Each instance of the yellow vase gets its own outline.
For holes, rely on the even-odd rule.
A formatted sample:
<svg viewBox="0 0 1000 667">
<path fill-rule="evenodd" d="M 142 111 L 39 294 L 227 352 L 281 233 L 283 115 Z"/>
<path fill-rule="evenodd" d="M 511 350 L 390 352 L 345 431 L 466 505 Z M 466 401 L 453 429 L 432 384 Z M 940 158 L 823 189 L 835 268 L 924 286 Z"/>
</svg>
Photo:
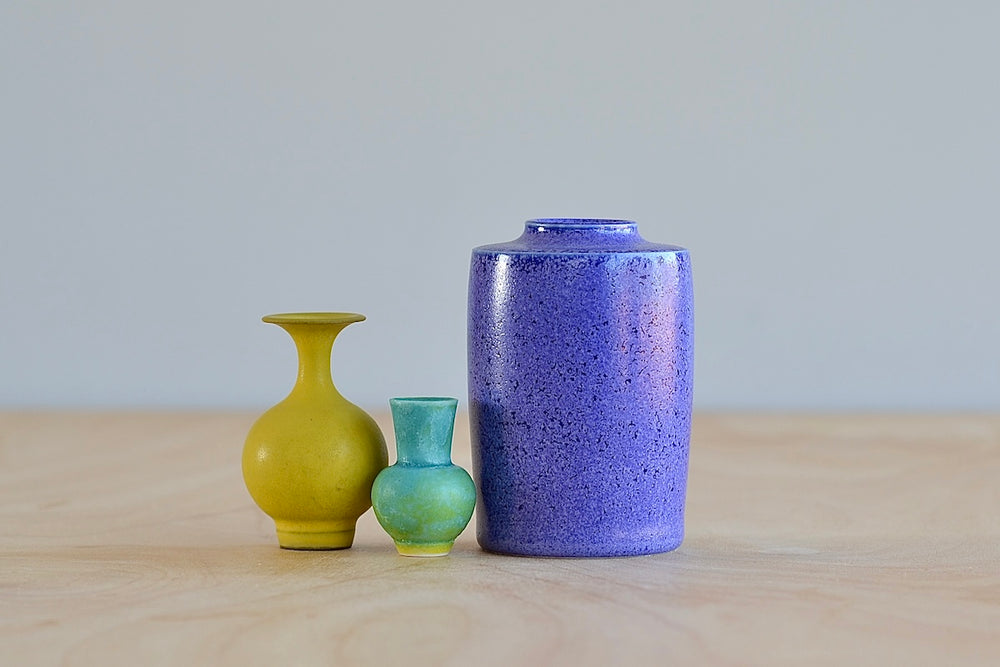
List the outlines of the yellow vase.
<svg viewBox="0 0 1000 667">
<path fill-rule="evenodd" d="M 299 365 L 297 380 L 289 396 L 263 414 L 252 426 L 243 449 L 242 468 L 247 489 L 260 508 L 275 520 L 279 546 L 290 549 L 342 549 L 352 546 L 357 519 L 371 506 L 371 491 L 374 479 L 387 464 L 387 451 L 383 436 L 375 422 L 368 414 L 342 397 L 334 385 L 330 365 L 332 346 L 337 335 L 351 323 L 363 321 L 365 316 L 352 313 L 291 313 L 265 316 L 262 321 L 279 325 L 291 335 L 298 349 Z"/>
</svg>

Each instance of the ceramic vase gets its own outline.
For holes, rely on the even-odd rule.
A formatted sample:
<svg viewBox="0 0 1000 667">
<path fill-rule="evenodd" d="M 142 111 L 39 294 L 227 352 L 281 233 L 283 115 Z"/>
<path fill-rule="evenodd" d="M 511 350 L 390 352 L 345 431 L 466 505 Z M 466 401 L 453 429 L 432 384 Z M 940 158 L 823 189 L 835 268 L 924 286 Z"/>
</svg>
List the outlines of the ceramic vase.
<svg viewBox="0 0 1000 667">
<path fill-rule="evenodd" d="M 399 554 L 407 556 L 443 556 L 449 553 L 456 539 L 469 523 L 476 501 L 476 487 L 468 472 L 452 463 L 451 450 L 457 399 L 437 397 L 390 398 L 397 450 L 397 463 L 379 473 L 372 490 L 372 501 L 377 520 L 394 541 Z"/>
<path fill-rule="evenodd" d="M 544 556 L 617 556 L 672 551 L 682 542 L 692 400 L 693 360 L 693 311 L 690 261 L 686 249 L 644 241 L 631 220 L 542 219 L 526 222 L 524 233 L 513 241 L 473 249 L 469 287 L 468 340 L 470 410 L 474 471 L 480 492 L 476 534 L 483 549 L 501 553 Z"/>
<path fill-rule="evenodd" d="M 352 546 L 356 521 L 370 506 L 371 488 L 376 475 L 387 465 L 387 451 L 382 434 L 372 417 L 340 395 L 334 384 L 331 371 L 331 353 L 335 338 L 349 324 L 364 320 L 365 316 L 352 313 L 295 313 L 265 316 L 262 321 L 277 324 L 290 334 L 298 350 L 298 376 L 291 393 L 282 401 L 263 414 L 252 426 L 243 449 L 242 466 L 246 486 L 258 506 L 274 519 L 279 545 L 289 549 L 342 549 Z"/>
</svg>

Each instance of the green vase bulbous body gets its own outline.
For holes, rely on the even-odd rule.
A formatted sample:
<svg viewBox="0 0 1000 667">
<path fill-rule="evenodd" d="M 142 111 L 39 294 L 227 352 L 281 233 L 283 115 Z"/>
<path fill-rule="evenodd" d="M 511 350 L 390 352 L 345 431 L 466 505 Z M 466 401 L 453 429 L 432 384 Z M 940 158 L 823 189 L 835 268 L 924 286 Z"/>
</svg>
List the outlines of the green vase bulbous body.
<svg viewBox="0 0 1000 667">
<path fill-rule="evenodd" d="M 467 471 L 451 462 L 451 448 L 457 400 L 452 398 L 395 398 L 390 400 L 397 445 L 397 462 L 376 477 L 372 490 L 372 502 L 378 522 L 393 539 L 400 554 L 410 556 L 441 556 L 449 553 L 455 540 L 469 523 L 476 501 L 476 486 Z"/>
</svg>

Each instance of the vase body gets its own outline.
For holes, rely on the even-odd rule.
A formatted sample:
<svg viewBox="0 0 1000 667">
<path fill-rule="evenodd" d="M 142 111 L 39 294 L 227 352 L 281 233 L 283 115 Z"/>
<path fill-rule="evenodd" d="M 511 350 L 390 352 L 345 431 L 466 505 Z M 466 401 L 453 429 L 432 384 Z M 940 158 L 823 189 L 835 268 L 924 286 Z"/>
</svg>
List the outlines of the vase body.
<svg viewBox="0 0 1000 667">
<path fill-rule="evenodd" d="M 693 380 L 693 310 L 690 262 L 686 249 L 644 241 L 630 221 L 554 219 L 529 221 L 522 236 L 510 242 L 475 248 L 471 259 L 468 320 L 470 418 L 474 472 L 480 489 L 477 537 L 483 549 L 501 553 L 544 556 L 623 556 L 674 550 L 683 540 Z"/>
<path fill-rule="evenodd" d="M 372 501 L 377 520 L 393 539 L 400 554 L 408 556 L 443 556 L 449 553 L 455 540 L 469 523 L 476 501 L 476 489 L 473 480 L 465 470 L 453 464 L 450 458 L 457 398 L 417 397 L 390 399 L 397 447 L 397 463 L 378 474 L 372 490 Z"/>
<path fill-rule="evenodd" d="M 375 476 L 387 465 L 387 451 L 381 431 L 370 416 L 341 396 L 333 383 L 330 364 L 333 343 L 340 331 L 352 322 L 363 321 L 364 316 L 348 313 L 297 313 L 267 316 L 263 321 L 278 324 L 291 335 L 298 349 L 299 367 L 297 380 L 289 396 L 263 414 L 252 426 L 243 449 L 242 466 L 245 483 L 252 497 L 262 510 L 274 519 L 280 547 L 294 549 L 337 549 L 350 547 L 353 542 L 356 521 L 370 506 L 370 492 Z"/>
</svg>

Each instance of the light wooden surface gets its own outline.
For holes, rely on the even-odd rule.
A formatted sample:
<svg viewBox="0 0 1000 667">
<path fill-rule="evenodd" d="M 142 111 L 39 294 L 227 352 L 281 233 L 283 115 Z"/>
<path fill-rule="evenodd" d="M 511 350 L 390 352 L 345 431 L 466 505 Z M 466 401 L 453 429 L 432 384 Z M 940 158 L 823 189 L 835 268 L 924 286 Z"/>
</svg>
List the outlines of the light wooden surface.
<svg viewBox="0 0 1000 667">
<path fill-rule="evenodd" d="M 362 519 L 355 548 L 341 552 L 293 552 L 278 550 L 270 521 L 256 509 L 243 486 L 238 461 L 252 414 L 0 414 L 0 665 L 66 664 L 507 664 L 1000 664 L 1000 416 L 799 417 L 698 415 L 692 448 L 686 541 L 675 553 L 635 558 L 595 560 L 529 559 L 489 555 L 478 550 L 471 525 L 449 558 L 425 560 L 400 558 L 369 512 Z M 468 428 L 461 419 L 456 429 L 456 462 L 468 465 Z"/>
</svg>

